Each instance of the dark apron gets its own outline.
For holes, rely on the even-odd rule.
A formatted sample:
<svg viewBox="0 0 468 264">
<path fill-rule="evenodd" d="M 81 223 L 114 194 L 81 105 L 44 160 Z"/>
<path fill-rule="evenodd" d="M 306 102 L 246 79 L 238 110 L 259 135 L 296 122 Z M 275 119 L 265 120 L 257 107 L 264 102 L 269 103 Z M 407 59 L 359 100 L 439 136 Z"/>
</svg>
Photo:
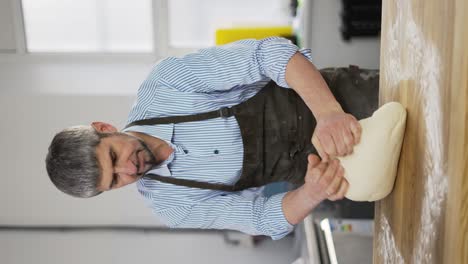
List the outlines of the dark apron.
<svg viewBox="0 0 468 264">
<path fill-rule="evenodd" d="M 133 122 L 125 126 L 164 124 L 197 121 L 221 117 L 228 117 L 234 115 L 240 127 L 244 149 L 243 165 L 241 177 L 234 185 L 214 184 L 170 177 L 165 177 L 154 174 L 146 174 L 144 177 L 168 183 L 196 188 L 230 191 L 239 191 L 247 188 L 262 186 L 272 182 L 287 181 L 297 186 L 303 184 L 307 166 L 307 156 L 311 153 L 318 154 L 311 142 L 316 121 L 310 110 L 294 90 L 280 87 L 271 81 L 254 96 L 246 101 L 230 108 L 223 107 L 219 110 L 195 115 L 146 119 Z M 358 119 L 367 118 L 378 108 L 378 95 L 379 75 L 377 70 L 363 70 L 353 65 L 348 68 L 328 68 L 320 71 L 327 84 L 344 111 L 353 115 Z"/>
</svg>

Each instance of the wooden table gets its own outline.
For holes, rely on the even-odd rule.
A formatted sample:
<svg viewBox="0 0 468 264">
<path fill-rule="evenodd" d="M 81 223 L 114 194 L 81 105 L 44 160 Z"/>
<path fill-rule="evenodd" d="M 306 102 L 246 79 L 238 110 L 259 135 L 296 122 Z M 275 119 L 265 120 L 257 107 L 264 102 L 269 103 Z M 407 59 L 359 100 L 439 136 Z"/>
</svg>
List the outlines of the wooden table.
<svg viewBox="0 0 468 264">
<path fill-rule="evenodd" d="M 381 48 L 380 105 L 390 101 L 400 101 L 408 110 L 407 127 L 394 190 L 386 199 L 376 203 L 374 246 L 374 263 L 468 263 L 468 103 L 468 0 L 383 0 Z"/>
</svg>

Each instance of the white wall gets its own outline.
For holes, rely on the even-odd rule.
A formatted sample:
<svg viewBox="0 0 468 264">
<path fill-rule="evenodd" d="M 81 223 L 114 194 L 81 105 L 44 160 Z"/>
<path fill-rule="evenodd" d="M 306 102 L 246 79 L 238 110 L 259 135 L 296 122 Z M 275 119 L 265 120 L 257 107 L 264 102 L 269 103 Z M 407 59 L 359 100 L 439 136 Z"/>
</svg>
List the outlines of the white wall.
<svg viewBox="0 0 468 264">
<path fill-rule="evenodd" d="M 102 264 L 108 263 L 116 264 L 143 263 L 180 264 L 184 263 L 193 264 L 240 264 L 257 264 L 261 263 L 276 264 L 287 264 L 294 261 L 291 237 L 278 241 L 265 241 L 254 248 L 239 247 L 226 244 L 220 235 L 212 234 L 198 234 L 138 233 L 86 232 L 72 233 L 2 232 L 0 234 L 0 263 L 9 264 L 81 264 L 86 263 L 93 264 L 97 263 Z"/>
<path fill-rule="evenodd" d="M 341 8 L 341 0 L 309 0 L 305 2 L 306 7 L 304 20 L 306 24 L 305 27 L 306 31 L 303 45 L 308 48 L 311 48 L 313 62 L 318 68 L 345 66 L 352 64 L 365 68 L 379 69 L 380 47 L 380 39 L 375 37 L 371 38 L 352 38 L 350 42 L 346 42 L 342 40 L 339 28 L 341 24 L 340 16 Z"/>
<path fill-rule="evenodd" d="M 14 52 L 16 48 L 16 45 L 14 31 L 14 22 L 13 17 L 11 12 L 7 12 L 12 9 L 11 1 L 3 0 L 0 3 L 0 52 Z"/>
</svg>

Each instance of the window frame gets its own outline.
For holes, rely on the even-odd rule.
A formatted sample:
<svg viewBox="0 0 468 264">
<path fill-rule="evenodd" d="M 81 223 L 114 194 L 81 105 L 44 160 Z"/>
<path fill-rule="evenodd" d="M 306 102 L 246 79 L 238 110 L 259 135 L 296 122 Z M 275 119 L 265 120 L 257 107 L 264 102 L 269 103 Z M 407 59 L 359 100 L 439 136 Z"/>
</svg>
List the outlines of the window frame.
<svg viewBox="0 0 468 264">
<path fill-rule="evenodd" d="M 1 56 L 11 57 L 12 56 L 21 61 L 55 61 L 59 62 L 73 60 L 88 62 L 102 62 L 106 63 L 115 62 L 145 62 L 154 61 L 169 56 L 178 56 L 195 51 L 198 47 L 192 48 L 177 48 L 169 46 L 169 24 L 168 0 L 151 0 L 151 6 L 153 37 L 153 52 L 28 52 L 27 47 L 27 41 L 22 4 L 22 0 L 10 0 L 13 14 L 15 39 L 15 52 L 1 53 Z"/>
</svg>

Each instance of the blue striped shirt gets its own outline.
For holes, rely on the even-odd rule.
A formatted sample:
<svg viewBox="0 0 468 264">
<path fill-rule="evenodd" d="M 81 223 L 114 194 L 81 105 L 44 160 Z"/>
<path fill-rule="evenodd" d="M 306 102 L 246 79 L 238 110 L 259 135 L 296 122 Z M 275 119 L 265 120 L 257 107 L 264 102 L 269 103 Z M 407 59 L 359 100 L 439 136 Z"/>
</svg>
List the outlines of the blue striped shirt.
<svg viewBox="0 0 468 264">
<path fill-rule="evenodd" d="M 227 45 L 202 49 L 197 52 L 180 57 L 169 57 L 157 63 L 139 89 L 136 101 L 129 115 L 128 123 L 136 120 L 149 118 L 196 114 L 236 105 L 252 97 L 269 81 L 273 80 L 281 86 L 289 88 L 285 80 L 285 69 L 290 58 L 298 51 L 298 47 L 283 38 L 273 37 L 261 40 L 242 40 Z M 239 192 L 229 192 L 192 188 L 174 185 L 143 178 L 137 182 L 137 188 L 159 219 L 169 227 L 184 228 L 204 228 L 236 230 L 253 235 L 267 235 L 276 240 L 283 237 L 292 231 L 293 227 L 285 218 L 282 208 L 283 193 L 264 198 L 259 188 L 252 188 Z M 136 126 L 123 130 L 141 132 L 165 140 L 173 147 L 174 153 L 162 164 L 153 168 L 150 172 L 171 177 L 232 185 L 238 180 L 242 173 L 243 151 L 243 144 L 239 127 L 235 117 L 229 117 L 182 123 L 147 126 Z M 310 50 L 299 50 L 304 55 L 310 59 Z"/>
</svg>

